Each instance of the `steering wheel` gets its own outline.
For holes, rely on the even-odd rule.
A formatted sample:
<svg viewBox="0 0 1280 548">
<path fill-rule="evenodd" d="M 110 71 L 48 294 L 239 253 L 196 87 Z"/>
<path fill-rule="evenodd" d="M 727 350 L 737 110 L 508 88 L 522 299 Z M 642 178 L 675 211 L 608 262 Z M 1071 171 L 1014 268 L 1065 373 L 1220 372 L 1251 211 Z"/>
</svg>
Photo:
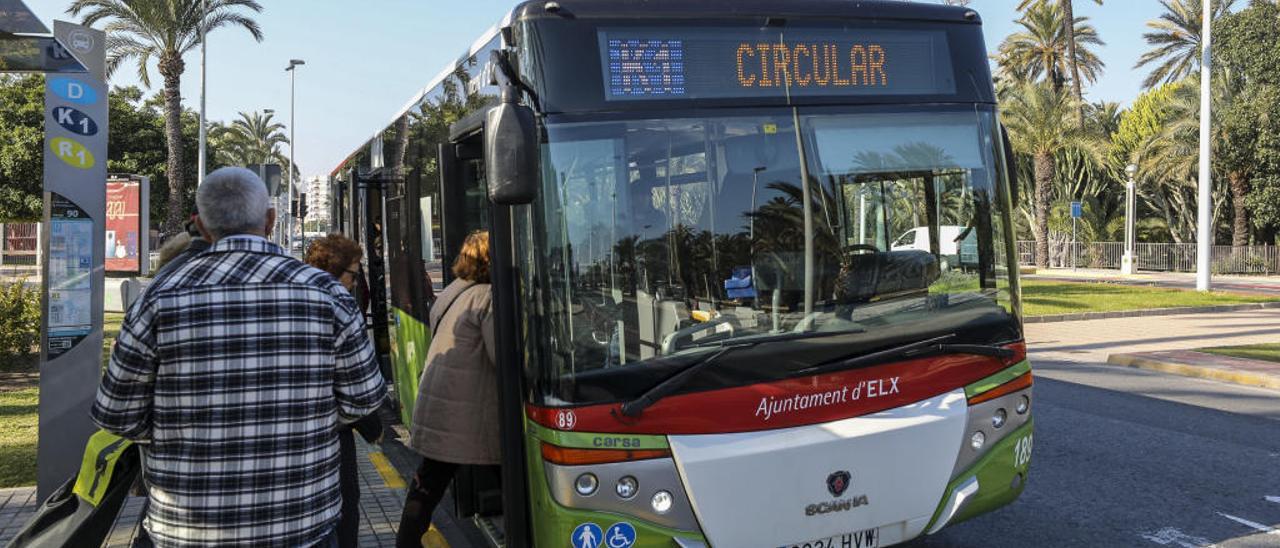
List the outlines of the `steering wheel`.
<svg viewBox="0 0 1280 548">
<path fill-rule="evenodd" d="M 862 243 L 858 243 L 848 246 L 845 250 L 849 252 L 862 250 L 863 251 L 869 251 L 873 253 L 880 253 L 881 251 L 875 245 Z"/>
</svg>

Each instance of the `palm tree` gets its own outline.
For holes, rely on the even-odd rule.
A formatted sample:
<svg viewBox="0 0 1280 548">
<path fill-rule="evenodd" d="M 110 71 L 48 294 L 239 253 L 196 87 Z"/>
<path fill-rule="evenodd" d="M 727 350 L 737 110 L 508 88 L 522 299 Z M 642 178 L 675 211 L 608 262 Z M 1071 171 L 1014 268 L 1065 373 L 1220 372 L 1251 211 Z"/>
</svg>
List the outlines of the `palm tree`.
<svg viewBox="0 0 1280 548">
<path fill-rule="evenodd" d="M 1048 267 L 1049 249 L 1049 215 L 1058 153 L 1067 149 L 1077 149 L 1092 154 L 1096 153 L 1096 137 L 1071 121 L 1077 107 L 1074 98 L 1062 89 L 1043 83 L 1026 83 L 1003 99 L 1002 120 L 1011 133 L 1011 141 L 1016 151 L 1031 156 L 1033 161 L 1034 198 L 1033 203 L 1037 267 Z"/>
<path fill-rule="evenodd" d="M 1009 35 L 998 48 L 997 60 L 1003 74 L 1017 81 L 1047 80 L 1057 89 L 1062 89 L 1071 74 L 1083 74 L 1083 78 L 1093 83 L 1104 69 L 1104 63 L 1087 47 L 1105 45 L 1099 38 L 1095 28 L 1086 23 L 1087 18 L 1077 18 L 1073 27 L 1074 40 L 1083 46 L 1072 48 L 1073 40 L 1065 29 L 1067 20 L 1060 6 L 1043 1 L 1032 3 L 1017 22 L 1024 30 Z M 1079 76 L 1073 76 L 1078 86 Z"/>
<path fill-rule="evenodd" d="M 1144 87 L 1152 88 L 1162 83 L 1171 83 L 1186 78 L 1199 70 L 1201 61 L 1201 40 L 1203 5 L 1202 0 L 1160 0 L 1165 12 L 1159 18 L 1146 23 L 1151 32 L 1144 33 L 1143 38 L 1152 49 L 1143 54 L 1135 65 L 1135 69 L 1149 64 L 1155 66 L 1143 83 Z M 1215 0 L 1213 18 L 1217 19 L 1225 15 L 1236 0 Z"/>
<path fill-rule="evenodd" d="M 181 116 L 182 110 L 180 84 L 185 67 L 183 55 L 200 45 L 201 30 L 208 32 L 224 26 L 244 27 L 257 41 L 262 41 L 262 33 L 257 22 L 240 12 L 242 8 L 254 12 L 261 12 L 261 6 L 256 0 L 73 0 L 67 11 L 74 17 L 83 14 L 82 23 L 88 26 L 105 21 L 108 74 L 112 73 L 126 61 L 136 59 L 138 75 L 144 85 L 150 87 L 148 64 L 153 58 L 157 60 L 157 68 L 164 80 L 165 124 L 168 151 L 167 174 L 170 190 L 166 217 L 162 228 L 169 233 L 176 233 L 184 225 L 183 199 L 185 195 L 184 164 L 182 152 Z M 207 3 L 207 11 L 202 10 L 202 1 Z"/>
<path fill-rule="evenodd" d="M 289 142 L 284 133 L 285 125 L 273 121 L 273 113 L 250 113 L 239 112 L 239 119 L 233 121 L 230 125 L 219 128 L 217 132 L 223 140 L 223 146 L 226 156 L 225 161 L 230 164 L 243 165 L 272 163 L 287 164 L 287 160 L 280 150 L 280 146 Z"/>
<path fill-rule="evenodd" d="M 1067 47 L 1068 59 L 1072 59 L 1071 66 L 1073 93 L 1080 108 L 1078 108 L 1078 120 L 1081 127 L 1085 124 L 1084 100 L 1082 90 L 1080 71 L 1080 64 L 1078 56 L 1079 32 L 1074 24 L 1077 20 L 1074 15 L 1073 0 L 1058 0 L 1065 17 L 1062 21 L 1062 28 L 1067 37 Z M 1021 11 L 1034 3 L 1044 4 L 1046 0 L 1021 0 L 1017 9 Z M 1093 0 L 1098 5 L 1102 5 L 1104 0 Z M 1091 77 L 1089 82 L 1095 81 Z M 1092 35 L 1097 38 L 1096 32 Z"/>
<path fill-rule="evenodd" d="M 1247 108 L 1241 111 L 1232 110 L 1231 100 L 1241 83 L 1229 71 L 1211 80 L 1211 143 L 1214 160 L 1213 167 L 1214 205 L 1213 226 L 1224 213 L 1221 201 L 1229 194 L 1232 213 L 1232 245 L 1236 247 L 1248 245 L 1250 226 L 1246 199 L 1255 162 L 1248 143 L 1256 138 L 1253 111 Z M 1196 180 L 1199 168 L 1200 84 L 1198 76 L 1192 76 L 1175 90 L 1167 107 L 1167 117 L 1158 132 L 1141 145 L 1139 165 L 1153 165 L 1152 179 L 1178 188 L 1163 189 L 1166 199 L 1171 199 L 1183 187 L 1189 187 L 1190 194 L 1184 219 L 1194 221 Z"/>
</svg>

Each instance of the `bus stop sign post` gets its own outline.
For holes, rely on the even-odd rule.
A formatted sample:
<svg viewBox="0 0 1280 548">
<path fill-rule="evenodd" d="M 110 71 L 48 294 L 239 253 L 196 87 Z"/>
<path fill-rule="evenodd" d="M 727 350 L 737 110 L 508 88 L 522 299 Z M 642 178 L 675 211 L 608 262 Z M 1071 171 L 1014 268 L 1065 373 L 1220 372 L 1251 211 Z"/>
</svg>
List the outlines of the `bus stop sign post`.
<svg viewBox="0 0 1280 548">
<path fill-rule="evenodd" d="M 54 37 L 84 65 L 88 73 L 49 75 L 46 80 L 45 107 L 44 201 L 42 245 L 46 259 L 42 268 L 42 327 L 37 467 L 37 494 L 42 500 L 78 471 L 86 443 L 96 429 L 88 414 L 95 397 L 102 367 L 106 183 L 108 116 L 108 92 L 105 80 L 105 34 L 99 30 L 55 20 Z"/>
<path fill-rule="evenodd" d="M 1071 252 L 1072 258 L 1072 269 L 1077 270 L 1077 258 L 1078 254 L 1077 223 L 1078 219 L 1082 217 L 1082 202 L 1074 201 L 1071 204 L 1072 230 Z"/>
</svg>

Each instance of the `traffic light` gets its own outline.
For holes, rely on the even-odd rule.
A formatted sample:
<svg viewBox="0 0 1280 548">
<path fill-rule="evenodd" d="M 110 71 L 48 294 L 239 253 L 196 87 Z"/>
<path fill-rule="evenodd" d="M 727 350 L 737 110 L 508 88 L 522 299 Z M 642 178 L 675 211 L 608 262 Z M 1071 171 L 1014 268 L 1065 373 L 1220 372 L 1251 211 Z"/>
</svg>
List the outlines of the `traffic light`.
<svg viewBox="0 0 1280 548">
<path fill-rule="evenodd" d="M 299 203 L 298 208 L 298 212 L 297 216 L 301 219 L 306 219 L 308 209 L 307 204 L 307 193 L 300 193 L 298 201 Z"/>
</svg>

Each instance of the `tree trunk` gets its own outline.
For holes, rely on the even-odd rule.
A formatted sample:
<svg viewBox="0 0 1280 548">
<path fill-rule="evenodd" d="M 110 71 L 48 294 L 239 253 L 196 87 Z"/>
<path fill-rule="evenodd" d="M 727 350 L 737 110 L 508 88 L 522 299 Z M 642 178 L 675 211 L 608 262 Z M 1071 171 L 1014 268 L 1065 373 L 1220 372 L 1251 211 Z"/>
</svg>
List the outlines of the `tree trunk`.
<svg viewBox="0 0 1280 548">
<path fill-rule="evenodd" d="M 159 62 L 158 69 L 164 80 L 164 100 L 165 129 L 168 152 L 166 176 L 169 184 L 169 194 L 165 217 L 162 227 L 162 232 L 168 235 L 173 235 L 183 230 L 189 213 L 184 211 L 185 195 L 185 170 L 183 154 L 181 118 L 182 109 L 180 83 L 181 76 L 185 69 L 183 60 L 177 54 L 163 56 Z"/>
<path fill-rule="evenodd" d="M 1248 182 L 1244 173 L 1236 169 L 1228 173 L 1228 180 L 1232 196 L 1233 220 L 1232 245 L 1236 247 L 1248 246 L 1249 241 L 1249 223 L 1247 207 L 1245 201 L 1248 191 Z"/>
<path fill-rule="evenodd" d="M 1034 202 L 1035 216 L 1036 264 L 1038 268 L 1047 268 L 1049 264 L 1049 230 L 1048 221 L 1050 206 L 1051 188 L 1055 167 L 1055 159 L 1051 152 L 1037 152 L 1033 159 L 1035 182 L 1035 191 Z"/>
<path fill-rule="evenodd" d="M 1084 102 L 1082 92 L 1082 88 L 1076 54 L 1076 43 L 1074 31 L 1074 19 L 1073 0 L 1062 0 L 1064 15 L 1064 22 L 1068 51 L 1068 61 L 1072 75 L 1072 81 L 1073 93 L 1077 100 L 1077 113 L 1080 127 L 1084 129 L 1085 123 Z"/>
</svg>

